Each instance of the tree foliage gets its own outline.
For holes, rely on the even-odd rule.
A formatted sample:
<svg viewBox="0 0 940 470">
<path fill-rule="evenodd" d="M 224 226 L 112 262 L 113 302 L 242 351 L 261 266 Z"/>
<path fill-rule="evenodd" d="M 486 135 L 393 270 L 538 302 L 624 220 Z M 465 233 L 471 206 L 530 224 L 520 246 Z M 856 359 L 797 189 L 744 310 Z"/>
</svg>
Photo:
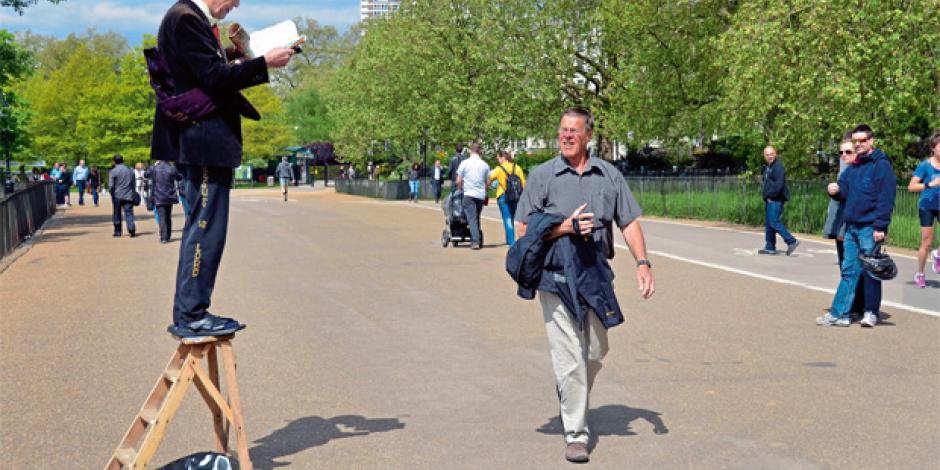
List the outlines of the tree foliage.
<svg viewBox="0 0 940 470">
<path fill-rule="evenodd" d="M 31 5 L 38 3 L 38 0 L 0 0 L 0 7 L 9 7 L 14 9 L 14 11 L 21 15 L 22 15 L 26 8 Z M 50 3 L 57 4 L 64 0 L 48 0 Z"/>
<path fill-rule="evenodd" d="M 751 149 L 770 143 L 777 145 L 791 172 L 809 176 L 847 128 L 868 121 L 900 171 L 913 166 L 912 145 L 940 125 L 940 0 L 887 0 L 876 2 L 847 2 L 832 0 L 707 0 L 671 2 L 648 0 L 500 0 L 418 0 L 406 4 L 388 20 L 371 22 L 351 58 L 340 69 L 326 94 L 336 127 L 333 135 L 346 158 L 365 159 L 376 144 L 414 150 L 421 142 L 445 143 L 479 138 L 494 145 L 526 137 L 551 138 L 558 114 L 565 106 L 582 105 L 592 110 L 597 118 L 596 138 L 602 155 L 607 155 L 611 139 L 638 147 L 654 139 L 690 158 L 733 138 L 736 148 Z M 751 161 L 755 166 L 761 161 L 756 153 Z"/>
</svg>

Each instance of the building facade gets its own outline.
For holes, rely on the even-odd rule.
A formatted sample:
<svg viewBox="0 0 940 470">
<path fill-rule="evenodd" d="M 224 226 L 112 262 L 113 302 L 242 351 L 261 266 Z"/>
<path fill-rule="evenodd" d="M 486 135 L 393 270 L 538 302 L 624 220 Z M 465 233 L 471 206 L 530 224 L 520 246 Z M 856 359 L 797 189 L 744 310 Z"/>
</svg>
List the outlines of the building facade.
<svg viewBox="0 0 940 470">
<path fill-rule="evenodd" d="M 380 18 L 388 16 L 399 8 L 400 0 L 361 0 L 360 4 L 361 6 L 361 20 L 364 21 L 373 18 Z"/>
</svg>

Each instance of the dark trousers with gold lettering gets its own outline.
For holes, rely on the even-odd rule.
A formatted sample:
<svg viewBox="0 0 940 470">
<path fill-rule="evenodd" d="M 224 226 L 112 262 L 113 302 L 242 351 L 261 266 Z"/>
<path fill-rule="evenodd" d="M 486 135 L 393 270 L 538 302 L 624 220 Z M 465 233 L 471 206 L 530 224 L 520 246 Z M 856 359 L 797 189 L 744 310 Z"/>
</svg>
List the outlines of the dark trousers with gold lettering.
<svg viewBox="0 0 940 470">
<path fill-rule="evenodd" d="M 233 169 L 226 168 L 179 165 L 178 169 L 182 176 L 181 190 L 190 205 L 181 239 L 173 314 L 174 323 L 179 325 L 202 319 L 209 308 L 219 266 L 226 241 L 230 194 L 233 178 Z"/>
</svg>

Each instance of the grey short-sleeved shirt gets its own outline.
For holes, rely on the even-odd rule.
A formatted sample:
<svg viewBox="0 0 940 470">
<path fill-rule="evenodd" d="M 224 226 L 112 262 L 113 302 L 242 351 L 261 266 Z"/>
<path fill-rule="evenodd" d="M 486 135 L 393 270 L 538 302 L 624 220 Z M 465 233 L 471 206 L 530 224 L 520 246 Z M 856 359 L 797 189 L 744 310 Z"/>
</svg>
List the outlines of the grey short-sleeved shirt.
<svg viewBox="0 0 940 470">
<path fill-rule="evenodd" d="M 595 214 L 595 225 L 600 226 L 593 234 L 596 241 L 607 243 L 609 257 L 613 255 L 613 236 L 611 232 L 614 222 L 621 229 L 641 215 L 642 211 L 619 170 L 606 161 L 593 157 L 589 159 L 587 169 L 580 176 L 563 156 L 559 155 L 535 168 L 527 178 L 527 183 L 517 207 L 515 219 L 522 223 L 528 223 L 530 213 L 537 212 L 559 214 L 568 217 L 582 204 L 588 204 L 583 212 Z"/>
</svg>

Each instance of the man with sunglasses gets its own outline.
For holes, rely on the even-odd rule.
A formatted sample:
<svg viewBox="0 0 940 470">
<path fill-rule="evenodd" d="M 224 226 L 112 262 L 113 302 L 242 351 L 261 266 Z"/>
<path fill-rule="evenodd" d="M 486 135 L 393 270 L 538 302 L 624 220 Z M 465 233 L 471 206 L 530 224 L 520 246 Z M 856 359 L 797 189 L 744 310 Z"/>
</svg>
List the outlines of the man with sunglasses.
<svg viewBox="0 0 940 470">
<path fill-rule="evenodd" d="M 844 171 L 837 182 L 829 184 L 828 191 L 832 198 L 845 202 L 844 217 L 846 226 L 844 237 L 844 259 L 841 266 L 841 280 L 834 297 L 830 312 L 816 319 L 816 324 L 822 326 L 839 326 L 846 327 L 850 325 L 850 311 L 858 281 L 864 283 L 864 313 L 860 324 L 864 327 L 873 327 L 877 325 L 882 293 L 881 281 L 863 274 L 858 257 L 860 253 L 870 253 L 876 249 L 876 245 L 884 241 L 894 207 L 896 192 L 896 178 L 891 164 L 884 152 L 876 148 L 872 128 L 866 124 L 861 124 L 853 129 L 851 137 L 856 153 L 856 161 Z"/>
</svg>

